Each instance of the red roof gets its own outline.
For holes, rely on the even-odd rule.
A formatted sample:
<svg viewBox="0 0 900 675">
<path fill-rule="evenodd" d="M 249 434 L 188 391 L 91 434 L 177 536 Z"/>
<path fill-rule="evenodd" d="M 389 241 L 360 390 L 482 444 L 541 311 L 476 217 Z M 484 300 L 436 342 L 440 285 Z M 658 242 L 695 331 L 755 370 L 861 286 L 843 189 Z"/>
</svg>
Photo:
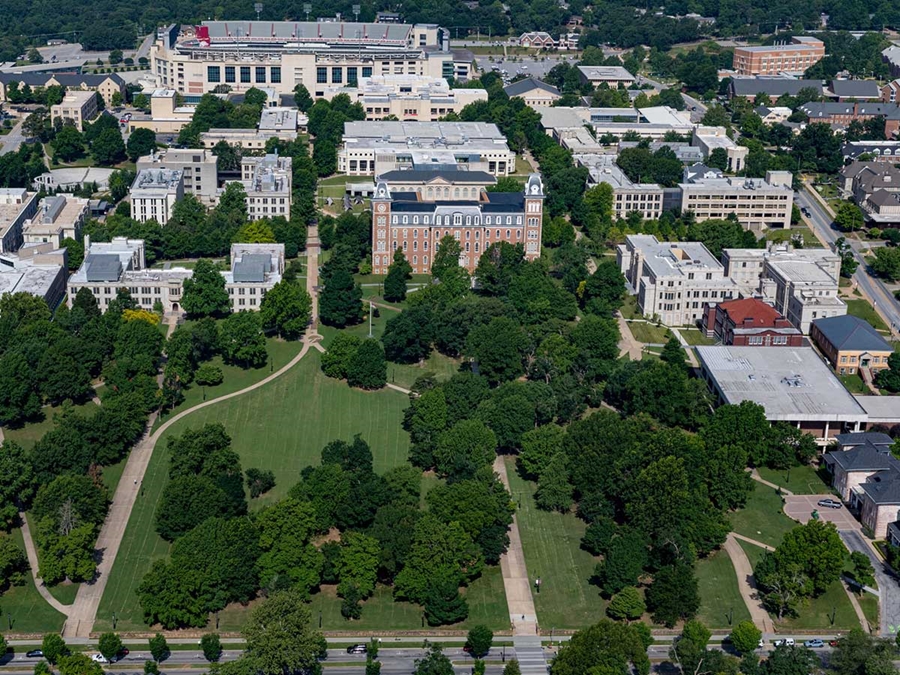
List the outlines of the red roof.
<svg viewBox="0 0 900 675">
<path fill-rule="evenodd" d="M 731 321 L 737 326 L 743 326 L 746 319 L 752 319 L 752 327 L 774 327 L 776 320 L 783 318 L 775 308 L 758 299 L 749 298 L 728 301 L 720 303 L 718 307 L 725 312 Z"/>
</svg>

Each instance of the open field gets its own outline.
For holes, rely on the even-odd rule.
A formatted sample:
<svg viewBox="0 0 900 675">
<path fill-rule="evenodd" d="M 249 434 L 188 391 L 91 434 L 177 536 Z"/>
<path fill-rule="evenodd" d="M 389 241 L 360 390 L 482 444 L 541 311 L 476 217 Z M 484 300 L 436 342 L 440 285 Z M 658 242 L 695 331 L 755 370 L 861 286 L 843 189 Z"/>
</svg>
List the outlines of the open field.
<svg viewBox="0 0 900 675">
<path fill-rule="evenodd" d="M 785 242 L 789 241 L 798 235 L 802 236 L 804 248 L 822 248 L 822 244 L 819 240 L 807 225 L 801 223 L 790 228 L 786 229 L 771 229 L 766 232 L 765 239 L 769 242 Z"/>
<path fill-rule="evenodd" d="M 815 466 L 799 466 L 784 470 L 775 470 L 764 467 L 758 469 L 759 473 L 762 478 L 782 487 L 796 494 L 829 494 L 833 491 L 825 482 Z M 757 489 L 765 487 L 760 484 Z"/>
<path fill-rule="evenodd" d="M 15 441 L 28 451 L 49 431 L 54 428 L 53 416 L 62 411 L 63 406 L 47 406 L 41 409 L 44 416 L 41 420 L 27 423 L 19 428 L 4 426 L 3 431 L 5 439 Z M 92 401 L 72 406 L 75 411 L 84 414 L 92 414 L 100 408 Z"/>
<path fill-rule="evenodd" d="M 783 513 L 783 500 L 773 489 L 759 483 L 755 483 L 755 488 L 749 498 L 745 508 L 728 515 L 734 531 L 745 536 L 775 547 L 779 544 L 784 534 L 798 524 Z"/>
<path fill-rule="evenodd" d="M 734 567 L 726 551 L 721 549 L 698 561 L 696 567 L 701 604 L 700 610 L 697 618 L 710 628 L 727 628 L 741 621 L 750 619 L 750 613 L 740 593 Z"/>
<path fill-rule="evenodd" d="M 533 595 L 539 623 L 543 629 L 556 628 L 580 628 L 594 623 L 605 616 L 606 602 L 600 597 L 599 589 L 588 581 L 598 560 L 580 548 L 580 540 L 586 528 L 585 523 L 572 514 L 551 513 L 537 509 L 533 497 L 536 485 L 519 477 L 513 458 L 506 458 L 512 496 L 518 504 L 517 517 L 529 575 L 531 579 L 542 578 L 541 592 Z"/>
<path fill-rule="evenodd" d="M 268 363 L 261 368 L 244 368 L 225 364 L 218 355 L 206 363 L 221 368 L 224 378 L 220 385 L 203 387 L 193 383 L 183 390 L 184 401 L 172 410 L 167 410 L 165 414 L 159 417 L 154 429 L 176 414 L 205 400 L 211 399 L 240 390 L 261 380 L 290 362 L 302 350 L 302 341 L 286 341 L 274 338 L 267 338 Z"/>
<path fill-rule="evenodd" d="M 371 393 L 350 389 L 345 382 L 330 379 L 321 374 L 319 352 L 312 350 L 291 371 L 266 386 L 236 398 L 199 410 L 173 425 L 157 446 L 144 479 L 146 495 L 136 503 L 98 613 L 97 631 L 108 628 L 113 611 L 117 614 L 119 631 L 144 628 L 135 590 L 153 562 L 167 555 L 170 546 L 156 535 L 153 519 L 155 508 L 167 479 L 168 460 L 165 450 L 166 437 L 179 434 L 185 429 L 215 422 L 222 422 L 233 439 L 233 448 L 241 455 L 243 469 L 253 467 L 275 471 L 277 485 L 271 492 L 250 504 L 254 510 L 285 495 L 298 480 L 300 470 L 309 464 L 317 464 L 322 446 L 337 438 L 350 439 L 358 432 L 372 447 L 375 470 L 381 472 L 406 461 L 409 440 L 400 423 L 407 400 L 403 394 L 388 390 Z"/>
<path fill-rule="evenodd" d="M 30 572 L 25 582 L 22 586 L 13 587 L 0 595 L 0 606 L 4 614 L 8 614 L 11 618 L 13 630 L 18 633 L 41 633 L 61 630 L 66 617 L 52 608 L 40 595 L 35 587 Z M 14 529 L 11 535 L 19 546 L 24 548 L 23 539 L 20 529 Z M 3 623 L 4 630 L 7 625 L 5 616 Z"/>
<path fill-rule="evenodd" d="M 632 321 L 627 324 L 636 340 L 645 344 L 662 344 L 668 341 L 672 335 L 670 331 L 664 326 L 658 326 L 652 323 L 641 321 Z"/>
<path fill-rule="evenodd" d="M 713 338 L 709 338 L 702 332 L 698 329 L 692 328 L 681 328 L 677 330 L 688 344 L 694 346 L 714 345 L 717 341 Z"/>
</svg>

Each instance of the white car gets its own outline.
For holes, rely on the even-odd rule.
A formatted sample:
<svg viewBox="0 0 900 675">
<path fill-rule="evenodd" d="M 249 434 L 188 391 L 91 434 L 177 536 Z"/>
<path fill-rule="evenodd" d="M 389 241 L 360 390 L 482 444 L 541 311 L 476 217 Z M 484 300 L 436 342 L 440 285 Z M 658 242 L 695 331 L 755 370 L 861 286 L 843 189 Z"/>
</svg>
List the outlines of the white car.
<svg viewBox="0 0 900 675">
<path fill-rule="evenodd" d="M 779 646 L 794 646 L 796 641 L 792 638 L 784 638 L 782 639 L 778 639 L 773 641 L 774 646 L 778 647 Z"/>
<path fill-rule="evenodd" d="M 107 660 L 103 655 L 99 653 L 94 653 L 91 657 L 94 662 L 102 664 L 110 664 L 115 663 L 118 659 L 114 656 L 112 660 Z"/>
</svg>

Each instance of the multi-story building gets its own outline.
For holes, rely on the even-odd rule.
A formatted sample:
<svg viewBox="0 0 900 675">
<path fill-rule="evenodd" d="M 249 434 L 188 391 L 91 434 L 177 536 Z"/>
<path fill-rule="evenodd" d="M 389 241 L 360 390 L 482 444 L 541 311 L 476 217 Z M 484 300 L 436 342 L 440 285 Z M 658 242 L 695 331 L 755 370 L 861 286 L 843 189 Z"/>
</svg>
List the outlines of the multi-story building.
<svg viewBox="0 0 900 675">
<path fill-rule="evenodd" d="M 84 123 L 92 121 L 99 111 L 97 93 L 93 91 L 79 91 L 66 92 L 61 103 L 51 106 L 51 121 L 55 122 L 56 119 L 61 119 L 63 123 L 71 122 L 79 131 L 83 130 Z"/>
<path fill-rule="evenodd" d="M 731 97 L 754 98 L 760 94 L 766 94 L 773 100 L 785 95 L 796 96 L 805 89 L 810 90 L 818 97 L 823 96 L 823 86 L 821 80 L 807 80 L 782 77 L 736 77 L 732 79 L 729 90 Z"/>
<path fill-rule="evenodd" d="M 285 249 L 284 244 L 274 243 L 270 244 L 233 244 L 230 252 L 231 268 L 229 272 L 221 272 L 225 278 L 226 286 L 233 312 L 246 311 L 257 311 L 268 290 L 281 280 L 284 270 Z"/>
<path fill-rule="evenodd" d="M 134 113 L 129 121 L 129 130 L 133 131 L 139 128 L 146 128 L 160 134 L 178 134 L 182 128 L 192 121 L 196 105 L 179 105 L 179 94 L 173 89 L 155 89 L 150 96 L 150 114 Z"/>
<path fill-rule="evenodd" d="M 881 87 L 880 92 L 880 100 L 884 103 L 900 103 L 900 79 L 896 79 Z"/>
<path fill-rule="evenodd" d="M 23 188 L 0 188 L 0 253 L 14 253 L 24 244 L 24 224 L 35 217 L 38 205 L 38 196 L 36 192 L 30 192 Z"/>
<path fill-rule="evenodd" d="M 804 36 L 794 36 L 791 44 L 767 46 L 735 47 L 733 59 L 733 70 L 740 75 L 760 75 L 801 74 L 826 56 L 824 42 L 815 38 Z"/>
<path fill-rule="evenodd" d="M 300 128 L 306 126 L 309 119 L 295 108 L 281 107 L 267 107 L 262 110 L 259 125 L 254 129 L 232 128 L 222 129 L 211 129 L 200 134 L 201 145 L 205 148 L 212 148 L 220 141 L 249 150 L 264 150 L 269 140 L 274 138 L 279 140 L 288 142 L 297 138 Z"/>
<path fill-rule="evenodd" d="M 704 305 L 737 298 L 740 286 L 726 274 L 723 266 L 701 242 L 659 242 L 653 235 L 627 235 L 625 243 L 617 246 L 617 262 L 622 273 L 637 293 L 637 305 L 645 317 L 656 317 L 668 326 L 694 325 L 704 317 Z"/>
<path fill-rule="evenodd" d="M 184 94 L 189 100 L 211 91 L 220 85 L 227 85 L 235 92 L 244 92 L 252 87 L 269 86 L 279 94 L 290 94 L 298 84 L 303 84 L 314 97 L 323 97 L 328 87 L 353 86 L 362 78 L 378 75 L 425 75 L 433 77 L 453 77 L 455 73 L 454 55 L 449 48 L 449 33 L 434 24 L 384 24 L 321 20 L 316 22 L 302 21 L 207 21 L 178 39 L 163 37 L 156 40 L 150 54 L 152 71 L 161 85 Z"/>
<path fill-rule="evenodd" d="M 52 243 L 56 247 L 61 246 L 64 238 L 79 240 L 82 226 L 90 211 L 89 204 L 90 200 L 75 197 L 70 194 L 58 194 L 50 197 L 46 197 L 41 200 L 36 213 L 34 217 L 25 221 L 23 225 L 23 237 L 26 244 Z"/>
<path fill-rule="evenodd" d="M 68 283 L 68 302 L 71 307 L 80 288 L 88 288 L 96 298 L 101 311 L 105 311 L 120 289 L 127 289 L 141 308 L 151 310 L 158 302 L 167 314 L 182 315 L 183 281 L 192 276 L 193 271 L 185 268 L 151 269 L 146 267 L 144 241 L 117 237 L 106 243 L 93 243 L 85 236 L 85 260 L 77 272 L 70 277 Z M 263 297 L 280 280 L 284 270 L 284 244 L 233 244 L 231 252 L 232 269 L 222 272 L 233 311 L 258 310 Z"/>
<path fill-rule="evenodd" d="M 524 33 L 519 37 L 518 42 L 519 46 L 527 48 L 550 49 L 558 44 L 551 35 L 544 31 L 532 31 Z"/>
<path fill-rule="evenodd" d="M 338 154 L 338 171 L 350 175 L 376 175 L 395 170 L 456 166 L 470 170 L 485 171 L 499 177 L 515 173 L 516 155 L 509 147 L 506 139 L 495 124 L 479 122 L 439 122 L 355 121 L 344 124 L 343 145 Z"/>
<path fill-rule="evenodd" d="M 744 228 L 760 234 L 770 228 L 790 228 L 793 199 L 792 173 L 783 171 L 767 171 L 765 179 L 726 177 L 718 170 L 701 164 L 685 168 L 683 182 L 679 184 L 682 211 L 691 211 L 697 220 L 722 219 L 734 215 Z"/>
<path fill-rule="evenodd" d="M 889 367 L 888 359 L 894 352 L 893 346 L 878 333 L 872 325 L 863 319 L 850 315 L 819 318 L 812 321 L 810 333 L 810 337 L 829 361 L 838 375 L 854 374 L 858 371 L 869 371 L 872 375 Z"/>
<path fill-rule="evenodd" d="M 589 83 L 594 87 L 604 84 L 608 85 L 612 89 L 618 88 L 620 84 L 627 87 L 632 85 L 635 80 L 634 76 L 626 69 L 620 66 L 577 66 L 580 78 L 582 82 Z"/>
<path fill-rule="evenodd" d="M 183 198 L 184 192 L 184 174 L 180 169 L 158 168 L 148 168 L 139 170 L 130 190 L 132 209 L 132 217 L 142 223 L 152 219 L 161 225 L 165 225 L 171 216 L 175 203 Z"/>
<path fill-rule="evenodd" d="M 659 219 L 663 211 L 664 191 L 657 183 L 634 183 L 616 164 L 614 155 L 589 154 L 591 155 L 575 155 L 573 160 L 589 169 L 588 185 L 592 186 L 602 183 L 608 183 L 613 189 L 613 215 L 618 219 L 625 219 L 630 212 L 639 212 L 644 219 L 651 220 Z"/>
<path fill-rule="evenodd" d="M 862 161 L 863 157 L 869 161 L 874 161 L 891 162 L 900 161 L 900 140 L 887 141 L 852 141 L 844 143 L 842 147 L 842 155 L 845 160 L 857 160 Z"/>
<path fill-rule="evenodd" d="M 217 169 L 217 158 L 209 149 L 185 149 L 167 148 L 138 159 L 136 166 L 138 172 L 146 169 L 151 170 L 176 170 L 182 172 L 184 193 L 192 194 L 207 205 L 214 203 L 216 199 L 218 174 Z"/>
<path fill-rule="evenodd" d="M 335 93 L 348 93 L 352 100 L 360 102 L 366 113 L 366 120 L 381 120 L 389 116 L 393 116 L 402 121 L 436 121 L 452 113 L 457 115 L 466 105 L 479 101 L 486 101 L 488 97 L 486 90 L 471 88 L 451 88 L 445 78 L 417 75 L 374 75 L 371 77 L 361 78 L 358 87 L 354 89 L 335 90 Z"/>
<path fill-rule="evenodd" d="M 900 46 L 892 45 L 882 51 L 882 61 L 889 65 L 892 77 L 900 77 Z"/>
<path fill-rule="evenodd" d="M 844 128 L 854 121 L 864 121 L 874 119 L 883 120 L 885 137 L 891 140 L 900 130 L 900 105 L 893 103 L 869 103 L 811 102 L 800 106 L 799 110 L 808 116 L 808 123 L 825 123 L 837 128 Z"/>
<path fill-rule="evenodd" d="M 840 298 L 838 292 L 841 258 L 829 249 L 795 249 L 791 244 L 772 244 L 766 249 L 723 249 L 722 259 L 728 276 L 737 282 L 744 296 L 759 297 L 771 304 L 796 327 L 807 334 L 814 319 L 833 316 L 841 316 L 847 313 L 847 306 Z"/>
<path fill-rule="evenodd" d="M 884 161 L 871 161 L 869 162 L 854 162 L 841 170 L 842 190 L 846 196 L 851 196 L 862 210 L 866 221 L 882 228 L 900 224 L 900 170 L 894 164 Z"/>
<path fill-rule="evenodd" d="M 267 154 L 261 157 L 243 157 L 241 165 L 242 183 L 245 189 L 248 220 L 281 216 L 289 219 L 292 200 L 292 159 L 288 157 L 280 157 L 276 154 Z"/>
<path fill-rule="evenodd" d="M 491 174 L 481 171 L 464 171 L 454 167 L 446 169 L 391 171 L 380 175 L 376 180 L 385 183 L 392 193 L 416 193 L 420 199 L 427 201 L 478 201 L 489 186 L 496 185 L 497 179 Z"/>
<path fill-rule="evenodd" d="M 425 201 L 415 192 L 393 192 L 386 182 L 378 182 L 372 201 L 373 273 L 386 274 L 395 250 L 402 247 L 414 273 L 429 274 L 433 257 L 441 239 L 446 236 L 454 236 L 460 243 L 461 251 L 459 264 L 473 274 L 480 256 L 491 244 L 502 242 L 523 245 L 526 260 L 534 260 L 540 256 L 544 192 L 540 174 L 531 174 L 527 181 L 524 190 L 518 193 L 482 192 L 476 199 L 453 201 Z"/>
<path fill-rule="evenodd" d="M 27 84 L 31 89 L 55 86 L 65 87 L 69 91 L 79 90 L 90 91 L 96 91 L 103 99 L 107 108 L 113 105 L 113 95 L 118 92 L 124 99 L 126 89 L 124 80 L 116 73 L 99 75 L 66 73 L 0 73 L 0 101 L 8 102 L 8 90 L 11 83 L 16 83 L 20 89 Z"/>
<path fill-rule="evenodd" d="M 67 268 L 67 249 L 58 247 L 54 242 L 36 244 L 24 244 L 16 254 L 6 253 L 0 254 L 0 295 L 24 292 L 44 299 L 52 312 L 65 296 Z"/>
<path fill-rule="evenodd" d="M 699 126 L 694 129 L 692 140 L 692 145 L 698 147 L 702 152 L 704 159 L 708 159 L 714 150 L 719 149 L 725 150 L 727 155 L 727 170 L 732 173 L 739 173 L 743 171 L 746 158 L 749 152 L 747 147 L 737 145 L 727 134 L 726 128 L 722 127 Z"/>
<path fill-rule="evenodd" d="M 505 92 L 510 98 L 522 98 L 528 106 L 537 109 L 549 107 L 557 100 L 561 97 L 560 91 L 555 87 L 535 78 L 530 77 L 510 84 L 503 88 Z"/>
<path fill-rule="evenodd" d="M 756 298 L 744 298 L 705 305 L 701 328 L 709 338 L 715 338 L 724 345 L 769 347 L 767 346 L 800 347 L 803 343 L 802 333 L 785 318 L 772 306 Z"/>
</svg>

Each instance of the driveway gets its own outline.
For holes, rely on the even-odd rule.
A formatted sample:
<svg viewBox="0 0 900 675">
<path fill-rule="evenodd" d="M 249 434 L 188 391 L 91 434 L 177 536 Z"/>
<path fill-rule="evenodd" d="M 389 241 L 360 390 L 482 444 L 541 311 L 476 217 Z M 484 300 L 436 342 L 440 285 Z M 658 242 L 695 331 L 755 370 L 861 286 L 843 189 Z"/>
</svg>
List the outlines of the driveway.
<svg viewBox="0 0 900 675">
<path fill-rule="evenodd" d="M 883 561 L 877 556 L 861 533 L 857 531 L 840 531 L 840 535 L 845 544 L 850 551 L 860 551 L 867 555 L 871 561 L 881 597 L 880 602 L 881 635 L 894 636 L 900 627 L 900 586 L 896 577 Z"/>
<path fill-rule="evenodd" d="M 789 517 L 802 523 L 806 523 L 811 517 L 812 511 L 817 510 L 820 520 L 834 523 L 838 530 L 858 531 L 861 525 L 846 508 L 836 509 L 816 506 L 819 500 L 827 498 L 834 499 L 834 495 L 827 494 L 819 495 L 784 495 L 785 504 L 784 511 Z"/>
</svg>

